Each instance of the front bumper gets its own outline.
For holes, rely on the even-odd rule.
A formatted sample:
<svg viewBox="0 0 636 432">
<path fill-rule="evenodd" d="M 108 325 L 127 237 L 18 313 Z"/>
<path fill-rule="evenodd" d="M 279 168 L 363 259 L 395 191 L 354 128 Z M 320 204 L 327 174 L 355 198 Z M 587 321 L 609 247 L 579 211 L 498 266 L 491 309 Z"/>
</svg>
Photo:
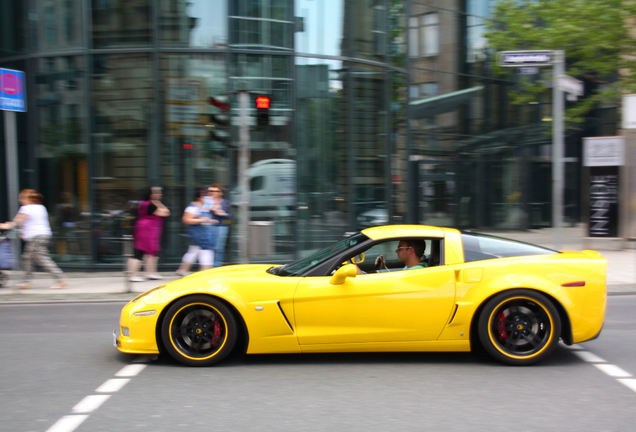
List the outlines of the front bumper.
<svg viewBox="0 0 636 432">
<path fill-rule="evenodd" d="M 158 354 L 159 351 L 156 339 L 156 327 L 159 313 L 157 312 L 152 315 L 137 315 L 134 313 L 139 313 L 139 304 L 130 301 L 122 310 L 119 323 L 119 328 L 113 331 L 113 343 L 118 350 L 125 353 L 140 354 Z"/>
</svg>

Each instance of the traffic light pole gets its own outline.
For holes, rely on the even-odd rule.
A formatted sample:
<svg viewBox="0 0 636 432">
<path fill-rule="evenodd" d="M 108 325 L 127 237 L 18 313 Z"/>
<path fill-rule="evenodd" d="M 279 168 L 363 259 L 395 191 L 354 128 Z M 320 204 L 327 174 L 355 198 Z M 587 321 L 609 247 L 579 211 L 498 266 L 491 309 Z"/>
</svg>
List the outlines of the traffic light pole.
<svg viewBox="0 0 636 432">
<path fill-rule="evenodd" d="M 248 263 L 248 232 L 249 210 L 248 166 L 249 162 L 249 145 L 250 139 L 248 119 L 249 91 L 243 90 L 238 92 L 239 106 L 239 153 L 238 170 L 239 200 L 238 206 L 239 210 L 238 221 L 238 239 L 239 259 L 241 263 Z"/>
</svg>

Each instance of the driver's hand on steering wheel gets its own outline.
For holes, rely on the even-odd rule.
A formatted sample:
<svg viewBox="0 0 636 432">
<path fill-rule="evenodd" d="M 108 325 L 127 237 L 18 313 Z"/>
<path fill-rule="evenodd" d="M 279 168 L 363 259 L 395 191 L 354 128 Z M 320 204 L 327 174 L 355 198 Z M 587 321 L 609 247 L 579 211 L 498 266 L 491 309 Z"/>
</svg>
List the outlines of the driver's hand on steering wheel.
<svg viewBox="0 0 636 432">
<path fill-rule="evenodd" d="M 388 269 L 386 265 L 385 260 L 383 255 L 379 255 L 376 259 L 375 262 L 375 266 L 376 270 L 383 269 Z"/>
</svg>

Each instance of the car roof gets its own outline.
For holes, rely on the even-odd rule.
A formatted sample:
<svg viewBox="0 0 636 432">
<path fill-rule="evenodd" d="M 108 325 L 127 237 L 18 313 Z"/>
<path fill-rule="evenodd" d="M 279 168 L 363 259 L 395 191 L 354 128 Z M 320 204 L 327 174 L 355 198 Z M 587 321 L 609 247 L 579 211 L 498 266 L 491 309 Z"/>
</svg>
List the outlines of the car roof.
<svg viewBox="0 0 636 432">
<path fill-rule="evenodd" d="M 459 233 L 459 231 L 455 229 L 423 225 L 386 225 L 382 226 L 377 226 L 368 228 L 361 231 L 366 236 L 373 240 L 378 240 L 387 238 L 402 237 L 434 237 L 443 238 L 447 232 Z"/>
</svg>

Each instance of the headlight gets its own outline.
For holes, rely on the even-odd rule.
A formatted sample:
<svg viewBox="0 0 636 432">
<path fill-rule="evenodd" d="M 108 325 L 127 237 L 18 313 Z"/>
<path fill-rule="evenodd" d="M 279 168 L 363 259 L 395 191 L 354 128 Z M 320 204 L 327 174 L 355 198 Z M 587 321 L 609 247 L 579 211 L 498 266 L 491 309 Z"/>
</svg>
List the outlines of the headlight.
<svg viewBox="0 0 636 432">
<path fill-rule="evenodd" d="M 164 284 L 148 290 L 140 294 L 132 300 L 131 301 L 131 302 L 135 302 L 144 297 L 155 291 L 165 287 L 165 284 Z"/>
<path fill-rule="evenodd" d="M 136 316 L 151 316 L 155 314 L 156 312 L 156 310 L 148 310 L 144 311 L 136 312 L 133 314 Z"/>
</svg>

